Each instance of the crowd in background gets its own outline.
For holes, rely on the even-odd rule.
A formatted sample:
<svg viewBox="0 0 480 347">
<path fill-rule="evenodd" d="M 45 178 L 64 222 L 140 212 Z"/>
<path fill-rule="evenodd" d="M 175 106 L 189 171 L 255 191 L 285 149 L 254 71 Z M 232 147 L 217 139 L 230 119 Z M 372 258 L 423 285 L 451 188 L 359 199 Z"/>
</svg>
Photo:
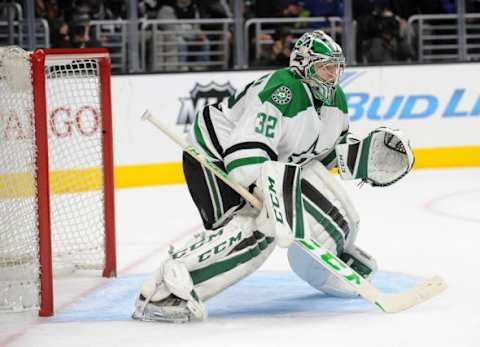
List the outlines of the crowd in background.
<svg viewBox="0 0 480 347">
<path fill-rule="evenodd" d="M 104 20 L 127 19 L 127 2 L 123 0 L 35 0 L 35 11 L 37 17 L 44 18 L 48 21 L 51 33 L 51 39 L 52 47 L 88 47 L 99 46 L 103 42 L 95 41 L 89 31 L 89 22 L 93 20 Z M 200 1 L 184 0 L 139 0 L 138 13 L 139 19 L 185 19 L 208 18 L 222 18 L 231 17 L 230 7 L 225 0 L 204 0 Z M 201 36 L 197 40 L 205 39 Z"/>
<path fill-rule="evenodd" d="M 369 63 L 407 61 L 415 56 L 415 48 L 406 40 L 409 28 L 407 19 L 414 14 L 441 14 L 456 13 L 456 0 L 353 0 L 352 16 L 356 23 L 356 61 L 360 63 Z M 93 20 L 104 20 L 127 19 L 127 2 L 123 0 L 35 0 L 36 17 L 47 19 L 50 30 L 50 40 L 52 47 L 70 48 L 87 47 L 97 47 L 105 44 L 101 37 L 96 39 L 89 24 Z M 302 1 L 284 0 L 245 0 L 243 12 L 244 19 L 261 18 L 344 17 L 343 0 L 306 0 Z M 232 1 L 224 0 L 139 0 L 138 15 L 140 19 L 173 19 L 232 18 Z M 287 66 L 292 44 L 296 37 L 293 32 L 310 30 L 323 24 L 318 22 L 313 25 L 305 22 L 290 24 L 273 24 L 269 27 L 271 34 L 264 34 L 260 37 L 253 37 L 249 44 L 253 46 L 256 40 L 270 41 L 272 45 L 262 46 L 262 52 L 250 56 L 256 66 Z M 209 50 L 209 37 L 200 30 L 209 28 L 204 25 L 193 34 L 189 34 L 190 24 L 186 24 L 179 36 L 179 42 L 198 42 L 199 50 Z M 466 0 L 466 12 L 480 12 L 480 0 Z M 342 41 L 342 27 L 335 28 L 337 41 Z M 208 54 L 203 57 L 199 55 L 196 59 L 208 59 Z M 179 43 L 178 51 L 185 49 Z"/>
<path fill-rule="evenodd" d="M 452 14 L 457 12 L 455 0 L 352 0 L 352 16 L 356 23 L 356 63 L 371 63 L 407 61 L 413 58 L 415 54 L 415 48 L 412 43 L 407 41 L 408 31 L 412 29 L 408 26 L 408 18 L 416 14 Z M 250 17 L 344 17 L 343 1 L 330 0 L 278 1 L 266 1 L 258 0 L 252 2 L 252 10 L 246 14 Z M 272 50 L 263 52 L 261 59 L 256 62 L 259 66 L 284 65 L 288 60 L 292 42 L 296 38 L 291 34 L 292 26 L 283 25 L 276 26 L 273 36 L 260 38 L 273 40 Z M 480 13 L 480 0 L 466 0 L 466 11 L 472 13 Z M 343 28 L 337 28 L 336 40 L 342 42 L 341 32 Z"/>
</svg>

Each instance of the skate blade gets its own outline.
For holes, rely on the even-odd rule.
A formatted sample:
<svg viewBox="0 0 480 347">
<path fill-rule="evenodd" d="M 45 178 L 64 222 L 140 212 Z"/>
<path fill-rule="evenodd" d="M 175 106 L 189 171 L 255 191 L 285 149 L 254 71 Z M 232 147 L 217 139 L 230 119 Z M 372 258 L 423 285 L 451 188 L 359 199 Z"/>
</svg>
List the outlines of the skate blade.
<svg viewBox="0 0 480 347">
<path fill-rule="evenodd" d="M 145 312 L 141 313 L 141 312 L 136 311 L 132 314 L 131 318 L 135 320 L 149 322 L 155 322 L 172 323 L 177 324 L 186 323 L 190 321 L 192 317 L 188 316 L 166 315 L 159 312 Z"/>
</svg>

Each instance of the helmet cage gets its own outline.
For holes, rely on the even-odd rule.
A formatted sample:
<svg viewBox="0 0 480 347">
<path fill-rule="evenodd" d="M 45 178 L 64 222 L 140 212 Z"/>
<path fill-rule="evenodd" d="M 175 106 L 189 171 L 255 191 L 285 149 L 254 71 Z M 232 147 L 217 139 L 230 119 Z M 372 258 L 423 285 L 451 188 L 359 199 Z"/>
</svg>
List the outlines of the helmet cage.
<svg viewBox="0 0 480 347">
<path fill-rule="evenodd" d="M 337 57 L 323 57 L 319 59 L 313 59 L 308 65 L 305 70 L 305 82 L 310 86 L 315 97 L 329 104 L 333 103 L 336 87 L 344 70 L 345 64 L 345 60 L 343 56 Z M 335 65 L 335 78 L 332 80 L 323 80 L 317 73 L 316 65 Z"/>
<path fill-rule="evenodd" d="M 306 33 L 296 42 L 290 58 L 290 66 L 310 87 L 315 98 L 321 100 L 327 104 L 332 104 L 334 100 L 335 90 L 345 66 L 345 59 L 341 47 L 329 36 L 322 31 L 318 30 L 311 33 Z M 334 64 L 336 73 L 334 80 L 324 80 L 317 74 L 316 67 L 317 64 L 326 65 Z"/>
</svg>

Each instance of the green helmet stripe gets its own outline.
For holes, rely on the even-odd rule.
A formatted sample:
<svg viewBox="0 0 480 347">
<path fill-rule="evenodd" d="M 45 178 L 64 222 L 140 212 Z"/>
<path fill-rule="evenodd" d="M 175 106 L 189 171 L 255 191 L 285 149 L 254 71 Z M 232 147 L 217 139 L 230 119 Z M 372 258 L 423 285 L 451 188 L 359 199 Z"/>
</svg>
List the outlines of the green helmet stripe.
<svg viewBox="0 0 480 347">
<path fill-rule="evenodd" d="M 314 52 L 320 54 L 331 55 L 332 51 L 331 50 L 327 45 L 322 42 L 318 40 L 314 40 L 313 43 L 312 48 Z"/>
</svg>

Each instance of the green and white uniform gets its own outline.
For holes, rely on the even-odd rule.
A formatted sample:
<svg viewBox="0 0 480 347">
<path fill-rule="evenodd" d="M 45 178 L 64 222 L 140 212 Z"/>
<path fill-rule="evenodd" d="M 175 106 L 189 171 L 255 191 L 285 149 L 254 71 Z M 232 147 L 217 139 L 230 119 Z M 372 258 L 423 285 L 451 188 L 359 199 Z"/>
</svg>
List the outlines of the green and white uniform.
<svg viewBox="0 0 480 347">
<path fill-rule="evenodd" d="M 261 163 L 269 160 L 300 164 L 314 158 L 320 159 L 325 166 L 330 167 L 335 163 L 335 145 L 345 137 L 349 128 L 346 99 L 341 87 L 337 87 L 333 103 L 328 105 L 314 98 L 310 89 L 296 74 L 288 69 L 281 69 L 252 82 L 233 96 L 219 104 L 207 107 L 201 112 L 197 114 L 190 135 L 190 142 L 213 160 L 222 161 L 227 171 L 232 178 L 244 186 L 252 185 L 259 175 Z"/>
<path fill-rule="evenodd" d="M 313 287 L 335 295 L 349 293 L 322 267 L 312 265 L 312 260 L 291 244 L 293 230 L 300 235 L 307 230 L 320 244 L 343 257 L 344 261 L 359 265 L 365 276 L 374 272 L 376 264 L 354 246 L 356 220 L 349 218 L 341 201 L 316 173 L 316 166 L 329 168 L 336 164 L 336 145 L 346 142 L 349 128 L 346 98 L 338 82 L 344 63 L 343 51 L 329 36 L 321 31 L 303 34 L 293 49 L 289 68 L 281 69 L 255 80 L 221 103 L 207 106 L 197 114 L 189 135 L 189 142 L 228 173 L 234 181 L 245 187 L 257 184 L 256 193 L 263 195 L 264 205 L 262 212 L 249 210 L 248 205 L 243 208 L 238 194 L 215 177 L 190 156 L 184 153 L 183 168 L 190 193 L 201 215 L 206 231 L 171 245 L 169 257 L 143 285 L 133 317 L 140 320 L 181 321 L 206 318 L 207 314 L 203 302 L 258 269 L 272 252 L 275 246 L 289 247 L 288 260 L 295 272 Z M 323 79 L 327 66 L 331 69 L 333 63 L 336 72 L 332 78 Z M 301 170 L 296 166 L 285 163 L 302 164 Z M 280 219 L 276 209 L 282 206 Z"/>
</svg>

